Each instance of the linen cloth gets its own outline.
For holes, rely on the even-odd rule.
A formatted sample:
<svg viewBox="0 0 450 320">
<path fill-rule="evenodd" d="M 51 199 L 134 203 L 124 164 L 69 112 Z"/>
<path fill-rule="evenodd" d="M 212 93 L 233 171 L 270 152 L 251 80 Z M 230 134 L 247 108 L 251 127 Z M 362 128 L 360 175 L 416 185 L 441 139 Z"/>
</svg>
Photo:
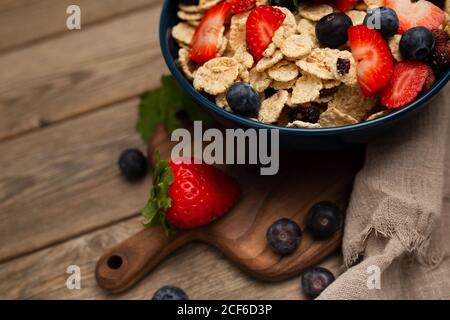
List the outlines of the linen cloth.
<svg viewBox="0 0 450 320">
<path fill-rule="evenodd" d="M 450 215 L 450 130 L 447 130 L 450 117 L 450 86 L 446 86 L 427 108 L 367 146 L 365 164 L 356 177 L 346 217 L 342 249 L 345 270 L 317 299 L 450 299 Z M 379 271 L 381 272 L 379 283 L 372 277 Z M 374 288 L 376 283 L 380 284 L 380 289 Z"/>
</svg>

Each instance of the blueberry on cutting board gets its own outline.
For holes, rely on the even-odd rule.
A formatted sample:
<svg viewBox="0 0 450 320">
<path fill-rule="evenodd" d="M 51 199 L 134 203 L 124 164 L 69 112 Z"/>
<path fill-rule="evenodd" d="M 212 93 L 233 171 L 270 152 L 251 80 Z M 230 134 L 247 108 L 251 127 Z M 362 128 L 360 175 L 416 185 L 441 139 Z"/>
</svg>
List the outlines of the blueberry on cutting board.
<svg viewBox="0 0 450 320">
<path fill-rule="evenodd" d="M 342 228 L 343 222 L 343 214 L 341 210 L 337 205 L 332 202 L 328 201 L 323 201 L 314 205 L 310 210 L 307 219 L 307 227 L 313 236 L 317 238 L 326 238 L 330 237 Z"/>
<path fill-rule="evenodd" d="M 302 236 L 302 232 L 298 224 L 291 220 L 286 218 L 282 218 L 274 222 L 268 229 L 266 235 L 267 241 L 272 250 L 276 253 L 285 255 L 294 252 L 298 247 L 301 241 Z"/>
</svg>

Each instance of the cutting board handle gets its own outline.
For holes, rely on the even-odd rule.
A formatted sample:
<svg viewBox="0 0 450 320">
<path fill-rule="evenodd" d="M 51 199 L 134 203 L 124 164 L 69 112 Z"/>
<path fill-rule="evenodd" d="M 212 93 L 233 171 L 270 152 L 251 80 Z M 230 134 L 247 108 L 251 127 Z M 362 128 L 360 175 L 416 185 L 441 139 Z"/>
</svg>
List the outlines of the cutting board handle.
<svg viewBox="0 0 450 320">
<path fill-rule="evenodd" d="M 125 290 L 131 286 L 153 268 L 162 260 L 172 252 L 189 241 L 190 237 L 186 234 L 173 235 L 169 237 L 165 234 L 163 228 L 158 226 L 150 229 L 144 229 L 136 234 L 113 247 L 100 258 L 97 263 L 95 273 L 96 279 L 100 287 L 111 292 L 120 292 Z"/>
</svg>

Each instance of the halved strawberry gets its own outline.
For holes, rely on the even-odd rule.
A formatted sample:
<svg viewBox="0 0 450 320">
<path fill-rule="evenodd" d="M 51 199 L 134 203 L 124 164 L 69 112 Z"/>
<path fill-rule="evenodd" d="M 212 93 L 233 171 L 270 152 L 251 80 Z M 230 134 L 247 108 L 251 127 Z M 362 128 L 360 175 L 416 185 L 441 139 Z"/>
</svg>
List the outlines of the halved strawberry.
<svg viewBox="0 0 450 320">
<path fill-rule="evenodd" d="M 215 57 L 217 53 L 220 33 L 227 17 L 231 11 L 231 5 L 227 2 L 223 2 L 208 10 L 197 27 L 194 34 L 191 44 L 190 59 L 195 62 L 201 64 Z"/>
<path fill-rule="evenodd" d="M 256 4 L 256 0 L 228 0 L 228 1 L 231 5 L 231 9 L 232 13 L 237 14 L 239 14 L 248 10 L 252 8 Z"/>
<path fill-rule="evenodd" d="M 364 25 L 349 27 L 348 33 L 352 55 L 357 62 L 357 72 L 358 82 L 364 95 L 371 96 L 384 87 L 389 81 L 393 72 L 393 58 L 390 49 L 388 45 L 379 32 Z"/>
<path fill-rule="evenodd" d="M 398 32 L 402 34 L 409 29 L 418 26 L 422 26 L 431 30 L 439 27 L 444 22 L 445 16 L 444 11 L 429 1 L 423 0 L 417 0 L 413 1 L 409 0 L 385 0 L 385 6 L 393 9 L 396 13 L 399 19 L 399 27 Z"/>
<path fill-rule="evenodd" d="M 432 72 L 432 70 L 426 63 L 410 61 L 402 61 L 395 65 L 393 75 L 389 83 L 380 93 L 382 104 L 390 109 L 396 109 L 404 107 L 415 99 L 422 90 L 427 79 Z"/>
<path fill-rule="evenodd" d="M 256 61 L 261 59 L 264 51 L 269 45 L 275 32 L 282 24 L 285 18 L 285 14 L 280 9 L 267 5 L 263 5 L 257 7 L 250 12 L 246 24 L 246 41 L 248 49 Z"/>
<path fill-rule="evenodd" d="M 336 0 L 335 3 L 335 8 L 340 11 L 343 12 L 344 12 L 353 7 L 359 0 Z"/>
</svg>

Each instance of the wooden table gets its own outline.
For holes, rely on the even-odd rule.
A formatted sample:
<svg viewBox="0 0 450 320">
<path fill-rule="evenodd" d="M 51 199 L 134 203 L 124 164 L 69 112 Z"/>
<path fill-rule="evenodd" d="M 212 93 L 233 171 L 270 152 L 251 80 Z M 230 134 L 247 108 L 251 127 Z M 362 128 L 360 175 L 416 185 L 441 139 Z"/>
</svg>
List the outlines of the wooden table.
<svg viewBox="0 0 450 320">
<path fill-rule="evenodd" d="M 214 249 L 199 243 L 186 246 L 168 259 L 136 286 L 121 295 L 110 295 L 97 287 L 93 272 L 97 259 L 108 247 L 141 229 L 139 212 L 145 203 L 150 185 L 150 177 L 141 183 L 131 184 L 121 179 L 116 162 L 122 149 L 133 147 L 146 148 L 134 129 L 139 94 L 159 85 L 159 75 L 168 73 L 159 50 L 157 25 L 162 0 L 78 0 L 82 13 L 82 30 L 68 31 L 66 27 L 66 8 L 73 1 L 61 0 L 3 0 L 0 6 L 0 299 L 148 299 L 161 285 L 172 284 L 184 288 L 193 299 L 302 299 L 299 277 L 279 283 L 266 283 L 252 279 L 239 270 Z M 68 265 L 79 265 L 82 274 L 80 290 L 69 290 L 66 286 Z M 337 253 L 322 264 L 337 273 L 342 261 Z"/>
</svg>

